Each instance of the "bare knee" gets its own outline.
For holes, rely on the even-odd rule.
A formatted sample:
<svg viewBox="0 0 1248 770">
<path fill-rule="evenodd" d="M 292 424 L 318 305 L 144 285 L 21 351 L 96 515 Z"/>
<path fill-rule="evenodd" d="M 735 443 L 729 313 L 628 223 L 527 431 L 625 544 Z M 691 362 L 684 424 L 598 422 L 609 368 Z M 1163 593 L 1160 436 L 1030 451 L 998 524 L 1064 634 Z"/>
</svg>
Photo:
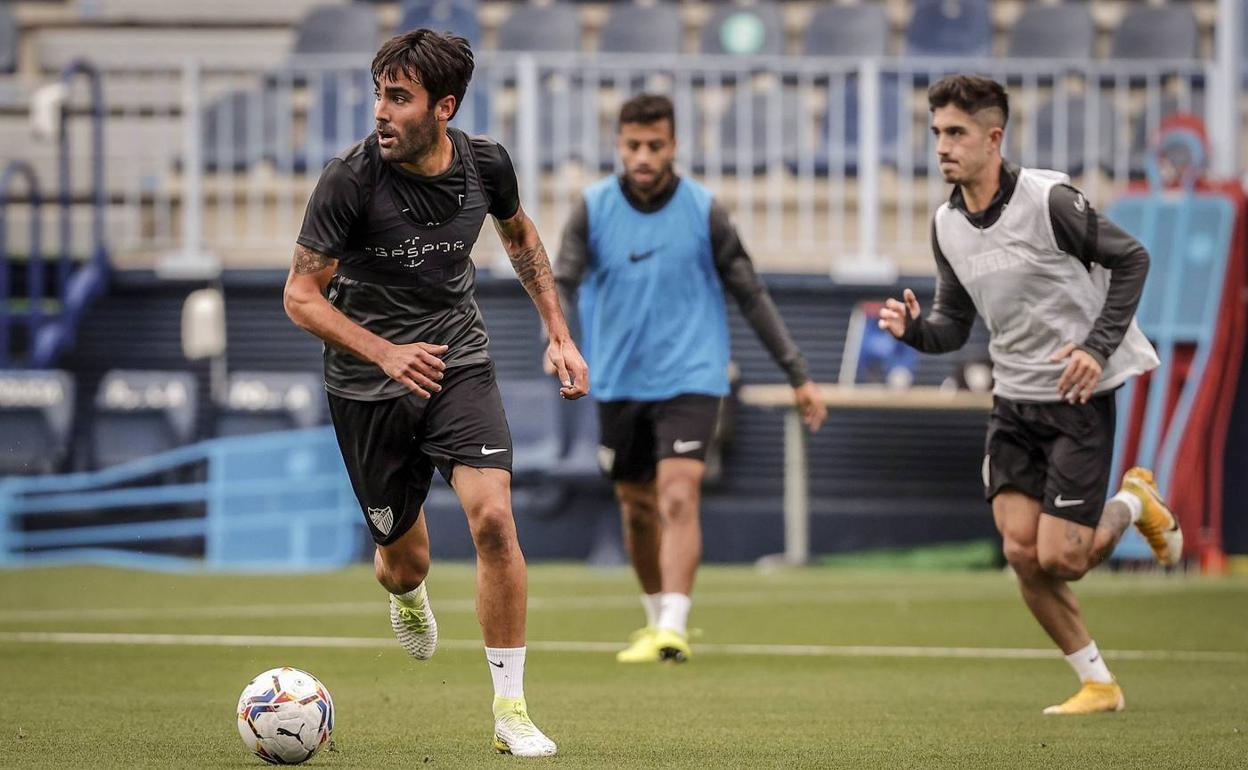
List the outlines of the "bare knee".
<svg viewBox="0 0 1248 770">
<path fill-rule="evenodd" d="M 657 528 L 659 524 L 658 511 L 654 495 L 643 491 L 630 491 L 618 491 L 617 496 L 620 504 L 621 512 L 624 523 L 632 532 L 645 532 Z"/>
<path fill-rule="evenodd" d="M 401 594 L 412 590 L 421 584 L 428 575 L 430 562 L 428 550 L 416 549 L 401 552 L 390 549 L 384 552 L 380 546 L 376 551 L 374 560 L 375 574 L 378 581 L 390 593 Z"/>
<path fill-rule="evenodd" d="M 1090 554 L 1069 550 L 1049 552 L 1039 554 L 1040 567 L 1051 576 L 1066 581 L 1077 581 L 1085 575 L 1091 566 Z"/>
<path fill-rule="evenodd" d="M 699 492 L 697 486 L 690 484 L 674 484 L 666 486 L 659 494 L 659 508 L 665 520 L 670 523 L 686 523 L 691 520 L 696 520 L 698 513 Z"/>
<path fill-rule="evenodd" d="M 1027 580 L 1035 576 L 1042 568 L 1038 558 L 1036 547 L 1034 543 L 1025 543 L 1014 540 L 1006 539 L 1003 545 L 1003 554 L 1013 570 L 1020 579 Z"/>
<path fill-rule="evenodd" d="M 487 503 L 475 507 L 468 512 L 471 531 L 478 556 L 487 560 L 505 558 L 516 546 L 517 541 L 514 522 L 511 512 L 505 505 Z"/>
</svg>

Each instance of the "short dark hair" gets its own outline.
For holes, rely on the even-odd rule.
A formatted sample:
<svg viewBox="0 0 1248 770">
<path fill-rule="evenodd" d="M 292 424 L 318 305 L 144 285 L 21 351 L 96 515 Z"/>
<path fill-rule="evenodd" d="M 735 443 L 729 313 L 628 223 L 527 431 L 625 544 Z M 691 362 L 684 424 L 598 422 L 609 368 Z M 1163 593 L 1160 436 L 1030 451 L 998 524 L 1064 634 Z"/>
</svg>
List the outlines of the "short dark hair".
<svg viewBox="0 0 1248 770">
<path fill-rule="evenodd" d="M 1004 128 L 1009 118 L 1008 96 L 1003 86 L 991 78 L 974 75 L 950 75 L 933 84 L 928 91 L 929 108 L 933 111 L 951 104 L 973 116 L 982 111 L 995 109 L 1000 111 L 1001 128 Z"/>
<path fill-rule="evenodd" d="M 642 93 L 631 98 L 622 105 L 619 116 L 619 127 L 628 124 L 652 124 L 665 119 L 669 122 L 673 135 L 675 131 L 674 107 L 670 98 L 664 95 Z"/>
<path fill-rule="evenodd" d="M 448 94 L 456 99 L 452 118 L 461 105 L 475 66 L 473 53 L 467 39 L 450 33 L 439 33 L 429 29 L 419 28 L 391 38 L 379 49 L 372 63 L 371 70 L 374 86 L 378 86 L 382 77 L 396 79 L 400 73 L 422 85 L 429 95 L 429 108 Z"/>
</svg>

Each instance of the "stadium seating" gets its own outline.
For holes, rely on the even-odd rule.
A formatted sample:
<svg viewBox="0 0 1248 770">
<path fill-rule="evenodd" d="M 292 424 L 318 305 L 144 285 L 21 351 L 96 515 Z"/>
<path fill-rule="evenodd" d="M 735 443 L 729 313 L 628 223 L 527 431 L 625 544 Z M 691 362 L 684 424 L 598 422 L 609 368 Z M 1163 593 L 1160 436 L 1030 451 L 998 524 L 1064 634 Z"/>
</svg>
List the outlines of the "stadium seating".
<svg viewBox="0 0 1248 770">
<path fill-rule="evenodd" d="M 224 403 L 217 404 L 216 435 L 222 437 L 313 427 L 326 421 L 326 398 L 320 375 L 309 373 L 239 371 L 230 374 Z"/>
<path fill-rule="evenodd" d="M 1045 5 L 1033 3 L 1027 7 L 1009 30 L 1007 53 L 1009 57 L 1043 60 L 1060 59 L 1087 59 L 1093 57 L 1096 34 L 1096 30 L 1091 14 L 1086 6 L 1073 4 Z"/>
<path fill-rule="evenodd" d="M 577 9 L 566 4 L 557 2 L 547 6 L 538 6 L 521 3 L 513 4 L 509 15 L 501 26 L 498 33 L 497 48 L 502 51 L 535 51 L 566 52 L 579 51 L 581 47 L 581 30 L 579 25 Z"/>
<path fill-rule="evenodd" d="M 1034 135 L 1035 157 L 1029 161 L 1026 157 L 1027 145 L 1020 142 L 1020 134 L 1016 131 L 1011 134 L 1016 144 L 1014 156 L 1031 166 L 1062 171 L 1076 177 L 1085 172 L 1087 157 L 1085 144 L 1089 106 L 1082 96 L 1074 96 L 1065 101 L 1064 115 L 1059 101 L 1051 99 L 1043 103 L 1035 115 L 1027 121 L 1028 130 Z M 1106 161 L 1112 160 L 1117 147 L 1117 113 L 1108 99 L 1097 99 L 1096 104 L 1096 157 Z M 1065 149 L 1064 154 L 1059 146 L 1058 125 L 1065 125 Z"/>
<path fill-rule="evenodd" d="M 601 33 L 599 51 L 606 53 L 638 53 L 675 54 L 681 51 L 682 25 L 679 10 L 674 4 L 660 3 L 650 6 L 643 6 L 632 3 L 612 3 Z"/>
<path fill-rule="evenodd" d="M 438 31 L 450 31 L 467 39 L 475 50 L 480 45 L 482 38 L 481 28 L 478 16 L 478 6 L 475 0 L 405 0 L 396 34 L 419 28 L 426 28 Z"/>
<path fill-rule="evenodd" d="M 808 55 L 831 56 L 883 56 L 887 54 L 890 31 L 888 18 L 883 4 L 871 3 L 852 5 L 821 5 L 809 21 L 803 37 L 803 53 Z"/>
<path fill-rule="evenodd" d="M 270 96 L 257 90 L 236 90 L 227 93 L 208 105 L 202 115 L 201 133 L 203 140 L 201 151 L 205 170 L 211 173 L 246 171 L 256 163 L 273 158 L 277 142 L 278 105 Z"/>
<path fill-rule="evenodd" d="M 563 449 L 563 440 L 559 430 L 557 406 L 560 399 L 553 380 L 545 377 L 540 379 L 500 381 L 499 385 L 513 443 L 513 477 L 519 482 L 545 477 L 558 466 Z"/>
<path fill-rule="evenodd" d="M 75 388 L 73 378 L 65 371 L 0 370 L 0 476 L 6 475 L 51 473 L 63 470 L 69 453 Z"/>
<path fill-rule="evenodd" d="M 851 176 L 857 175 L 859 146 L 859 107 L 858 82 L 856 77 L 846 78 L 839 116 L 841 122 L 839 135 L 832 135 L 835 129 L 831 107 L 823 112 L 819 121 L 817 149 L 813 161 L 813 171 L 819 177 L 842 172 Z M 903 163 L 903 152 L 909 152 L 909 146 L 903 148 L 901 140 L 902 98 L 899 81 L 894 77 L 881 77 L 879 126 L 880 162 L 896 167 Z M 800 161 L 790 158 L 789 167 L 796 172 L 800 167 Z M 915 173 L 925 168 L 925 164 L 916 164 Z"/>
<path fill-rule="evenodd" d="M 986 0 L 915 0 L 913 4 L 914 11 L 907 28 L 905 52 L 909 55 L 967 58 L 989 56 L 992 52 L 992 22 Z"/>
<path fill-rule="evenodd" d="M 772 55 L 784 53 L 784 28 L 779 7 L 771 2 L 759 2 L 751 5 L 724 4 L 716 7 L 702 28 L 700 38 L 700 49 L 703 54 L 722 55 Z"/>
<path fill-rule="evenodd" d="M 198 407 L 198 389 L 195 377 L 185 372 L 136 370 L 112 370 L 103 377 L 95 398 L 95 411 L 91 445 L 91 464 L 99 469 L 172 449 L 190 442 L 194 436 Z"/>
<path fill-rule="evenodd" d="M 718 135 L 721 170 L 728 174 L 764 174 L 772 167 L 780 165 L 797 151 L 798 123 L 803 120 L 797 95 L 793 93 L 771 90 L 739 94 L 727 107 L 720 118 Z M 745 109 L 750 117 L 746 121 L 738 120 L 739 109 Z M 694 173 L 704 173 L 703 165 L 695 160 Z M 778 110 L 779 116 L 772 124 Z"/>
<path fill-rule="evenodd" d="M 0 74 L 11 73 L 15 71 L 17 66 L 18 42 L 18 28 L 9 5 L 0 5 Z"/>
<path fill-rule="evenodd" d="M 599 461 L 599 424 L 596 401 L 588 396 L 574 401 L 558 404 L 559 421 L 561 426 L 562 458 L 553 471 L 556 480 L 572 484 L 599 481 L 602 477 Z"/>
<path fill-rule="evenodd" d="M 1171 3 L 1160 7 L 1133 3 L 1120 23 L 1113 31 L 1111 39 L 1110 57 L 1116 59 L 1193 59 L 1199 56 L 1199 31 L 1196 19 L 1190 7 Z"/>
<path fill-rule="evenodd" d="M 309 12 L 299 24 L 293 49 L 294 55 L 375 53 L 381 40 L 376 11 L 367 5 L 348 4 L 317 7 Z"/>
</svg>

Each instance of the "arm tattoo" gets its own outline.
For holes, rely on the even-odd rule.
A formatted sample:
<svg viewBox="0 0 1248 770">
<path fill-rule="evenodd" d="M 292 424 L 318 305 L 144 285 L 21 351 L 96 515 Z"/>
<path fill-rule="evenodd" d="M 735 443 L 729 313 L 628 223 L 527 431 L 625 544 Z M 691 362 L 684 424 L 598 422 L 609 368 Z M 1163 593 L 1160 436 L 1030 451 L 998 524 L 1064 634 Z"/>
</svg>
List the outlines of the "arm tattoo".
<svg viewBox="0 0 1248 770">
<path fill-rule="evenodd" d="M 306 274 L 319 272 L 332 265 L 334 261 L 332 258 L 301 245 L 297 245 L 294 256 L 293 265 L 294 271 L 299 274 Z"/>
<path fill-rule="evenodd" d="M 553 289 L 555 285 L 554 277 L 548 256 L 544 246 L 540 241 L 534 246 L 520 249 L 514 252 L 509 251 L 509 257 L 516 274 L 530 296 L 535 297 L 540 294 Z"/>
</svg>

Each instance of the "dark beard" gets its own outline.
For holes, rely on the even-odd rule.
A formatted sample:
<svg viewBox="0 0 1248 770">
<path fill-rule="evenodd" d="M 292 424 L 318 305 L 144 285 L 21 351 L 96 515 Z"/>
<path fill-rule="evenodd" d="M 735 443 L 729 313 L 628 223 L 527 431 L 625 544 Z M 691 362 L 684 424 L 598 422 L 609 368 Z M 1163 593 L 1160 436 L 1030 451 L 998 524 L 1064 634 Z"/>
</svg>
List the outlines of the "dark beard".
<svg viewBox="0 0 1248 770">
<path fill-rule="evenodd" d="M 390 148 L 378 147 L 382 159 L 389 162 L 406 163 L 415 163 L 430 153 L 438 145 L 438 121 L 430 114 L 428 119 L 412 126 L 407 132 L 400 134 L 394 147 Z"/>
</svg>

